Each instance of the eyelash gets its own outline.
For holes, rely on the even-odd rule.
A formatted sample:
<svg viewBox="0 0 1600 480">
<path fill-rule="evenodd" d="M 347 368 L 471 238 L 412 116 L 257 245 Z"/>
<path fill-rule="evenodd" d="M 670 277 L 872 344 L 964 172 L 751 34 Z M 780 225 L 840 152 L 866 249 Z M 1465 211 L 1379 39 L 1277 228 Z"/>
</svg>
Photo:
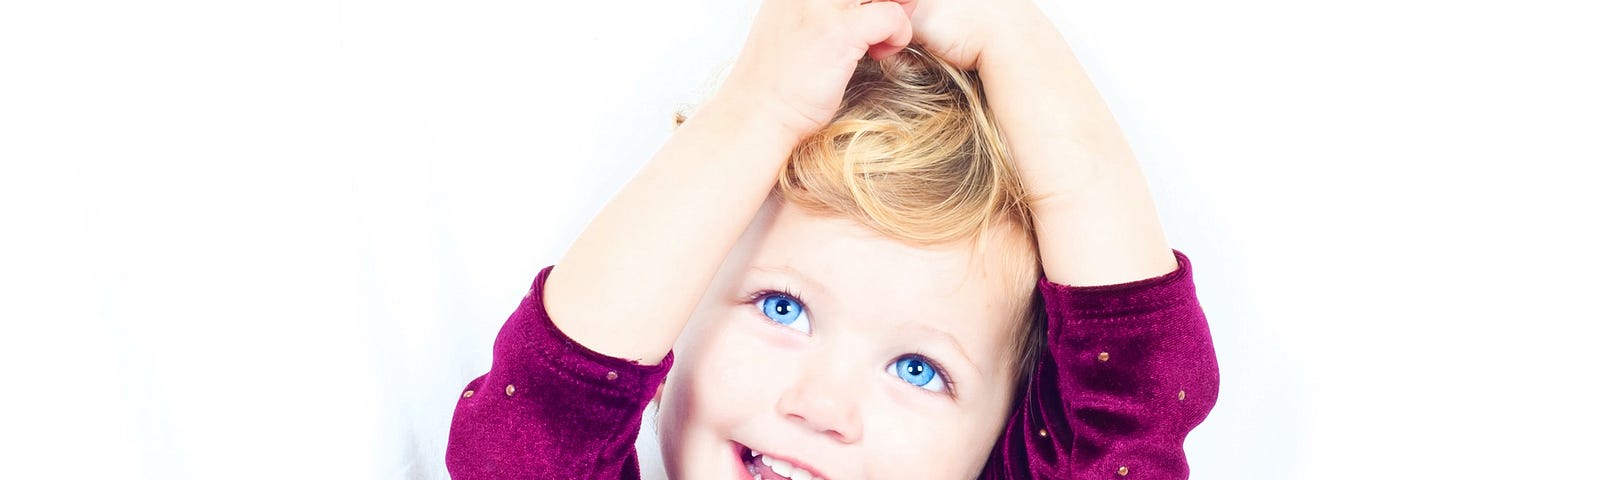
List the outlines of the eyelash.
<svg viewBox="0 0 1600 480">
<path fill-rule="evenodd" d="M 744 297 L 743 303 L 752 304 L 770 295 L 784 295 L 799 301 L 803 310 L 806 308 L 806 304 L 801 295 L 797 293 L 789 287 L 787 286 L 778 289 L 761 289 Z"/>
<path fill-rule="evenodd" d="M 928 394 L 939 395 L 946 395 L 953 398 L 959 398 L 957 394 L 957 381 L 940 362 L 919 350 L 896 357 L 894 361 L 898 362 L 902 358 L 913 357 L 919 359 L 932 367 L 936 375 L 944 381 L 946 387 L 944 392 L 935 392 L 920 388 L 916 389 Z"/>
<path fill-rule="evenodd" d="M 893 361 L 898 362 L 901 358 L 914 357 L 919 359 L 931 366 L 939 377 L 944 380 L 946 388 L 944 392 L 936 392 L 916 387 L 912 387 L 927 394 L 948 396 L 952 398 L 958 398 L 956 393 L 958 382 L 941 363 L 922 351 L 918 350 L 895 357 Z M 744 297 L 743 303 L 755 306 L 759 310 L 758 302 L 770 295 L 785 295 L 798 301 L 803 311 L 810 311 L 803 296 L 789 286 L 785 286 L 778 289 L 760 289 Z"/>
</svg>

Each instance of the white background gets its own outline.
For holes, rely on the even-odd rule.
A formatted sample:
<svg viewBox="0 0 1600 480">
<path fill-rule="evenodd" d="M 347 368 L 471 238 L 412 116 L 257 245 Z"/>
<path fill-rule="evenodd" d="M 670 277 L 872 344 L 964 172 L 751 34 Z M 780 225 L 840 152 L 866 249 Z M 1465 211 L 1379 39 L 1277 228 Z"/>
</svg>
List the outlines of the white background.
<svg viewBox="0 0 1600 480">
<path fill-rule="evenodd" d="M 443 451 L 451 410 L 461 385 L 487 369 L 493 336 L 539 268 L 554 261 L 587 220 L 668 134 L 672 111 L 700 100 L 737 50 L 754 5 L 731 0 L 584 2 L 267 1 L 5 2 L 0 11 L 0 424 L 0 478 L 444 478 Z M 1072 2 L 1049 6 L 1141 153 L 1173 244 L 1192 256 L 1222 365 L 1222 400 L 1186 443 L 1195 479 L 1595 477 L 1597 383 L 1596 162 L 1600 160 L 1600 33 L 1582 2 L 1216 1 Z"/>
</svg>

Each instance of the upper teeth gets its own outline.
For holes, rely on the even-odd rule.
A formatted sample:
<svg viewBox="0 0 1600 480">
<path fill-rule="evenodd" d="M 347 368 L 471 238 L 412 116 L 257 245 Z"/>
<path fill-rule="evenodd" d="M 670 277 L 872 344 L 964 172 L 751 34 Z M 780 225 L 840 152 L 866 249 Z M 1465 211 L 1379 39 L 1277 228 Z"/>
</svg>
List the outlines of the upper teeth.
<svg viewBox="0 0 1600 480">
<path fill-rule="evenodd" d="M 816 476 L 812 472 L 799 468 L 788 462 L 780 459 L 775 459 L 764 455 L 760 455 L 757 451 L 751 453 L 757 457 L 762 464 L 768 466 L 775 473 L 783 477 L 795 480 L 814 480 Z"/>
</svg>

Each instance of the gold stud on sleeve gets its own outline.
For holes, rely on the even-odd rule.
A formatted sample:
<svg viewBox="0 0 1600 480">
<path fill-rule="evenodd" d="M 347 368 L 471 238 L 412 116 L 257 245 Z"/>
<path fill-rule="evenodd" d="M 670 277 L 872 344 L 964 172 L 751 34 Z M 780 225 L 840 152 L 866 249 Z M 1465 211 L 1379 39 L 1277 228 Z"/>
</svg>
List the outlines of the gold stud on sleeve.
<svg viewBox="0 0 1600 480">
<path fill-rule="evenodd" d="M 1046 429 L 1041 428 L 1038 432 L 1038 435 L 1043 438 L 1044 437 L 1048 437 L 1048 433 Z"/>
<path fill-rule="evenodd" d="M 467 390 L 461 395 L 465 398 L 469 398 L 473 396 L 475 392 L 472 390 Z"/>
<path fill-rule="evenodd" d="M 1097 359 L 1102 362 L 1106 362 L 1109 360 L 1110 356 L 1108 352 L 1102 352 L 1098 354 Z"/>
<path fill-rule="evenodd" d="M 505 389 L 505 393 L 507 396 L 511 396 L 515 393 L 515 389 L 514 385 L 508 384 Z"/>
<path fill-rule="evenodd" d="M 609 380 L 615 380 L 618 378 L 618 374 L 614 371 L 609 371 L 606 375 L 606 379 Z"/>
<path fill-rule="evenodd" d="M 1126 476 L 1129 471 L 1128 467 L 1124 466 L 1120 466 L 1116 472 L 1118 476 Z"/>
<path fill-rule="evenodd" d="M 1185 400 L 1186 396 L 1186 392 L 1184 390 L 1180 390 L 1178 393 L 1178 400 L 1181 401 Z"/>
</svg>

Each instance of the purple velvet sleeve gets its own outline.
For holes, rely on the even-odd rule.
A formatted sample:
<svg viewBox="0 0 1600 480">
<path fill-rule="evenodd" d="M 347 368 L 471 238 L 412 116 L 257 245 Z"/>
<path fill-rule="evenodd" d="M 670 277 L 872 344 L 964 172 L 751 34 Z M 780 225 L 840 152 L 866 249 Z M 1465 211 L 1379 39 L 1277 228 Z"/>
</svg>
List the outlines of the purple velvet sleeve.
<svg viewBox="0 0 1600 480">
<path fill-rule="evenodd" d="M 551 269 L 543 269 L 515 312 L 510 316 L 495 341 L 490 372 L 470 382 L 463 390 L 454 413 L 446 456 L 447 469 L 454 480 L 560 478 L 639 479 L 638 457 L 634 448 L 644 410 L 670 367 L 673 357 L 669 354 L 660 365 L 646 366 L 593 352 L 568 338 L 552 324 L 542 304 L 543 284 Z"/>
<path fill-rule="evenodd" d="M 1218 398 L 1219 373 L 1208 327 L 1196 296 L 1188 257 L 1175 252 L 1180 267 L 1167 275 L 1125 284 L 1094 287 L 1071 287 L 1040 280 L 1040 288 L 1048 318 L 1046 347 L 1036 364 L 1034 374 L 991 457 L 983 479 L 1187 479 L 1189 469 L 1182 449 L 1185 436 L 1206 417 Z"/>
</svg>

